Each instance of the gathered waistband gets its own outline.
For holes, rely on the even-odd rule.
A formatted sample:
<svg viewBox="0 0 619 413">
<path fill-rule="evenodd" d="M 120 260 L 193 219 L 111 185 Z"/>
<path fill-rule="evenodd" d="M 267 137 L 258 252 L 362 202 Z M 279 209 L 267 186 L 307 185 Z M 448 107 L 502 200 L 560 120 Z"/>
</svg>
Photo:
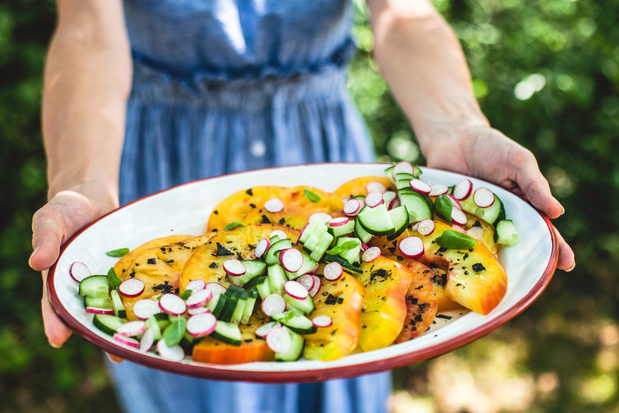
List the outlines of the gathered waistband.
<svg viewBox="0 0 619 413">
<path fill-rule="evenodd" d="M 130 100 L 136 103 L 203 106 L 221 109 L 258 111 L 270 106 L 288 105 L 321 97 L 342 97 L 346 92 L 347 67 L 330 66 L 311 72 L 296 73 L 286 76 L 268 76 L 258 79 L 237 79 L 229 81 L 215 80 L 203 78 L 184 79 L 172 77 L 136 62 L 134 66 L 133 84 Z"/>
</svg>

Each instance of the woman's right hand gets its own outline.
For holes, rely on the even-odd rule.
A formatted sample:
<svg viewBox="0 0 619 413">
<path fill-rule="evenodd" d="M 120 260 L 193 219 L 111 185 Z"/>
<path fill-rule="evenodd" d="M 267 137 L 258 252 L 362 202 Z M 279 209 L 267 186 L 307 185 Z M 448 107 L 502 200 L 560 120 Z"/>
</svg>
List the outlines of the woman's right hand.
<svg viewBox="0 0 619 413">
<path fill-rule="evenodd" d="M 60 192 L 53 196 L 46 205 L 45 205 L 34 214 L 32 226 L 33 232 L 33 252 L 29 260 L 30 267 L 37 271 L 41 271 L 43 279 L 42 313 L 44 324 L 45 333 L 51 346 L 58 348 L 64 344 L 71 334 L 71 330 L 64 324 L 58 316 L 49 299 L 46 282 L 48 270 L 56 261 L 59 255 L 61 246 L 73 235 L 82 228 L 118 206 L 116 191 L 104 185 L 94 184 L 87 184 L 75 189 Z"/>
</svg>

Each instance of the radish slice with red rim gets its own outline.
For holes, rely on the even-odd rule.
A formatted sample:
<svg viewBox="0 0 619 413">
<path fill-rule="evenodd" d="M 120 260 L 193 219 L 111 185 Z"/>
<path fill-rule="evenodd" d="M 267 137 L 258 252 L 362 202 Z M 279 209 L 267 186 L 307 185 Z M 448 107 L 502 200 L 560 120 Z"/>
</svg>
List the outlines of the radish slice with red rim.
<svg viewBox="0 0 619 413">
<path fill-rule="evenodd" d="M 372 181 L 374 182 L 370 182 L 366 185 L 366 189 L 368 193 L 372 192 L 377 191 L 383 194 L 387 191 L 387 189 L 383 183 L 376 181 Z"/>
<path fill-rule="evenodd" d="M 395 192 L 391 191 L 385 191 L 387 192 L 383 193 L 383 200 L 385 204 L 389 205 L 390 202 L 397 198 L 397 194 Z"/>
<path fill-rule="evenodd" d="M 462 226 L 466 224 L 467 222 L 467 218 L 464 212 L 458 209 L 454 208 L 452 210 L 451 216 L 452 222 L 458 225 Z"/>
<path fill-rule="evenodd" d="M 314 278 L 309 274 L 304 274 L 297 278 L 296 281 L 308 290 L 308 291 L 311 290 L 314 284 Z"/>
<path fill-rule="evenodd" d="M 334 218 L 329 215 L 329 214 L 321 212 L 317 212 L 313 214 L 308 218 L 308 222 L 312 222 L 317 221 L 321 222 L 326 223 L 332 219 Z"/>
<path fill-rule="evenodd" d="M 145 284 L 142 280 L 135 278 L 131 278 L 124 281 L 119 285 L 118 292 L 122 295 L 128 297 L 136 297 L 142 294 L 145 288 Z"/>
<path fill-rule="evenodd" d="M 282 251 L 279 255 L 279 261 L 282 266 L 286 271 L 291 272 L 296 272 L 300 270 L 303 264 L 304 260 L 303 256 L 299 250 L 293 248 L 289 248 Z"/>
<path fill-rule="evenodd" d="M 280 199 L 276 198 L 272 198 L 265 202 L 264 206 L 267 211 L 272 213 L 276 213 L 282 211 L 284 207 L 284 204 Z"/>
<path fill-rule="evenodd" d="M 432 197 L 435 197 L 446 194 L 449 192 L 449 188 L 447 185 L 439 183 L 440 184 L 435 184 L 431 185 L 431 189 L 429 194 L 428 195 Z"/>
<path fill-rule="evenodd" d="M 381 254 L 381 251 L 379 247 L 370 247 L 363 253 L 361 258 L 364 262 L 368 263 L 373 261 L 378 258 Z"/>
<path fill-rule="evenodd" d="M 146 325 L 144 321 L 131 321 L 124 324 L 120 325 L 117 329 L 116 333 L 122 336 L 129 337 L 137 336 L 143 334 L 146 330 Z"/>
<path fill-rule="evenodd" d="M 335 262 L 331 262 L 324 267 L 323 272 L 324 278 L 328 280 L 329 281 L 335 281 L 342 277 L 343 273 L 343 269 L 341 265 L 339 263 Z"/>
<path fill-rule="evenodd" d="M 494 204 L 495 198 L 494 193 L 486 188 L 479 188 L 474 192 L 473 196 L 473 200 L 475 204 L 480 208 L 487 208 Z"/>
<path fill-rule="evenodd" d="M 92 275 L 90 269 L 83 263 L 78 261 L 71 264 L 69 271 L 70 275 L 75 281 L 80 282 L 84 279 Z"/>
<path fill-rule="evenodd" d="M 155 314 L 162 312 L 157 301 L 153 299 L 143 299 L 138 301 L 134 304 L 133 309 L 134 316 L 140 320 L 147 320 Z"/>
<path fill-rule="evenodd" d="M 292 344 L 292 340 L 289 332 L 287 328 L 280 326 L 281 327 L 276 327 L 270 330 L 266 337 L 266 342 L 270 349 L 276 353 L 284 353 L 290 350 Z"/>
<path fill-rule="evenodd" d="M 192 294 L 187 298 L 186 302 L 187 308 L 192 309 L 199 308 L 204 306 L 213 298 L 213 294 L 210 290 L 204 289 L 205 290 L 200 290 Z"/>
<path fill-rule="evenodd" d="M 304 300 L 309 294 L 307 289 L 303 285 L 296 281 L 287 281 L 284 285 L 284 290 L 287 295 L 295 299 Z"/>
<path fill-rule="evenodd" d="M 362 242 L 361 245 L 361 251 L 365 252 L 365 251 L 369 249 L 370 247 Z"/>
<path fill-rule="evenodd" d="M 280 239 L 287 239 L 288 237 L 288 236 L 284 231 L 280 230 L 275 230 L 270 233 L 270 238 L 272 238 L 275 236 L 276 236 Z"/>
<path fill-rule="evenodd" d="M 206 284 L 206 289 L 210 290 L 213 294 L 214 295 L 218 295 L 226 292 L 226 287 L 218 283 L 214 282 L 211 282 Z"/>
<path fill-rule="evenodd" d="M 185 290 L 190 290 L 194 293 L 198 291 L 202 290 L 206 288 L 206 283 L 204 280 L 198 279 L 199 280 L 194 280 L 189 282 L 185 288 Z"/>
<path fill-rule="evenodd" d="M 256 247 L 255 251 L 255 255 L 257 258 L 261 258 L 271 246 L 271 243 L 269 239 L 264 238 L 259 241 Z"/>
<path fill-rule="evenodd" d="M 398 244 L 399 249 L 404 256 L 411 258 L 417 258 L 424 254 L 424 245 L 421 239 L 414 236 L 404 238 L 404 239 L 400 241 L 399 246 Z"/>
<path fill-rule="evenodd" d="M 473 186 L 472 182 L 468 179 L 463 179 L 455 186 L 453 191 L 453 195 L 456 200 L 462 200 L 467 199 L 470 195 L 472 191 Z"/>
<path fill-rule="evenodd" d="M 483 235 L 484 229 L 481 227 L 474 226 L 472 227 L 466 231 L 467 234 L 476 239 L 480 239 Z"/>
<path fill-rule="evenodd" d="M 320 289 L 322 285 L 322 280 L 319 276 L 312 275 L 312 277 L 314 281 L 314 283 L 312 287 L 308 292 L 309 294 L 312 298 L 316 296 L 320 290 Z"/>
<path fill-rule="evenodd" d="M 342 226 L 348 224 L 350 220 L 346 217 L 340 217 L 332 219 L 328 223 L 329 227 L 337 227 Z"/>
<path fill-rule="evenodd" d="M 388 210 L 390 210 L 398 207 L 401 205 L 400 200 L 396 198 L 396 199 L 391 200 L 388 206 Z"/>
<path fill-rule="evenodd" d="M 383 197 L 381 193 L 377 191 L 375 191 L 367 194 L 365 198 L 365 203 L 368 207 L 373 208 L 384 203 Z"/>
<path fill-rule="evenodd" d="M 278 322 L 272 321 L 259 327 L 255 330 L 255 334 L 256 336 L 261 338 L 265 338 L 271 330 L 277 326 L 278 326 Z"/>
<path fill-rule="evenodd" d="M 455 224 L 451 226 L 451 230 L 452 229 L 459 232 L 464 233 L 465 233 L 464 227 L 463 229 L 460 225 Z"/>
<path fill-rule="evenodd" d="M 407 173 L 413 175 L 414 173 L 414 167 L 410 163 L 405 161 L 401 161 L 395 165 L 392 171 L 394 180 L 396 180 L 396 174 L 399 173 Z"/>
<path fill-rule="evenodd" d="M 205 313 L 211 312 L 211 310 L 206 307 L 199 307 L 197 308 L 188 308 L 187 313 L 189 316 L 193 316 Z"/>
<path fill-rule="evenodd" d="M 87 306 L 86 308 L 85 306 L 85 312 L 89 314 L 109 315 L 113 315 L 115 314 L 113 309 L 95 307 L 91 307 Z"/>
<path fill-rule="evenodd" d="M 137 340 L 130 337 L 123 336 L 117 333 L 116 332 L 113 336 L 114 340 L 120 343 L 136 349 L 140 349 L 140 344 Z"/>
<path fill-rule="evenodd" d="M 353 217 L 357 215 L 360 211 L 363 205 L 363 204 L 360 200 L 352 198 L 347 201 L 346 201 L 343 207 L 343 211 L 345 215 L 349 217 Z"/>
<path fill-rule="evenodd" d="M 430 235 L 434 232 L 435 228 L 435 222 L 431 219 L 424 219 L 418 223 L 416 230 L 421 235 L 426 236 Z"/>
<path fill-rule="evenodd" d="M 431 187 L 425 182 L 419 179 L 412 179 L 409 184 L 412 189 L 422 194 L 427 195 L 431 192 Z"/>
<path fill-rule="evenodd" d="M 262 301 L 261 308 L 264 314 L 269 317 L 279 314 L 283 313 L 286 307 L 286 303 L 284 299 L 281 295 L 277 294 L 271 294 Z"/>
<path fill-rule="evenodd" d="M 217 324 L 217 320 L 215 316 L 211 313 L 205 313 L 197 315 L 190 317 L 187 321 L 186 330 L 191 336 L 196 337 L 203 337 L 211 334 L 214 330 Z"/>
<path fill-rule="evenodd" d="M 459 201 L 455 199 L 452 195 L 448 194 L 447 195 L 447 196 L 450 200 L 454 208 L 461 210 L 462 210 L 462 206 Z"/>
<path fill-rule="evenodd" d="M 139 346 L 139 350 L 143 352 L 149 352 L 152 347 L 154 343 L 154 333 L 152 329 L 147 329 L 144 333 L 140 341 Z"/>
<path fill-rule="evenodd" d="M 156 347 L 157 351 L 161 357 L 168 360 L 173 361 L 179 362 L 183 360 L 185 356 L 184 351 L 180 345 L 167 346 L 164 339 L 160 339 L 157 343 Z"/>
<path fill-rule="evenodd" d="M 246 271 L 245 265 L 240 261 L 236 259 L 231 259 L 223 262 L 223 268 L 225 272 L 229 275 L 234 277 L 243 275 Z"/>
<path fill-rule="evenodd" d="M 162 311 L 168 314 L 177 316 L 185 313 L 187 309 L 187 306 L 184 300 L 178 296 L 171 293 L 167 293 L 160 297 L 158 304 Z"/>
<path fill-rule="evenodd" d="M 326 315 L 319 315 L 321 316 L 317 316 L 312 319 L 312 322 L 314 326 L 319 328 L 323 328 L 331 326 L 333 322 L 332 318 Z"/>
</svg>

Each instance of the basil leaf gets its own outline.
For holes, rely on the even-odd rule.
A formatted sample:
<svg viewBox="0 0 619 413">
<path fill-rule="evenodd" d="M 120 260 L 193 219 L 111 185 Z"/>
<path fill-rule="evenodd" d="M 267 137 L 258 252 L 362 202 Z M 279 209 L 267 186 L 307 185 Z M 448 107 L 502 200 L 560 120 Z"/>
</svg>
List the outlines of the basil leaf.
<svg viewBox="0 0 619 413">
<path fill-rule="evenodd" d="M 360 245 L 357 241 L 347 241 L 337 246 L 325 252 L 331 255 L 338 255 L 346 251 L 351 250 L 355 248 Z"/>
<path fill-rule="evenodd" d="M 108 271 L 107 275 L 108 283 L 111 289 L 117 289 L 118 287 L 122 282 L 118 277 L 115 272 L 114 268 L 113 267 Z"/>
<path fill-rule="evenodd" d="M 464 233 L 458 231 L 452 230 L 445 230 L 442 235 L 435 240 L 438 245 L 443 248 L 447 249 L 451 249 L 464 250 L 473 248 L 476 244 L 475 239 L 468 235 Z"/>
<path fill-rule="evenodd" d="M 187 290 L 178 296 L 182 299 L 185 300 L 191 295 L 193 291 L 191 290 Z"/>
<path fill-rule="evenodd" d="M 119 248 L 121 249 L 117 249 L 109 251 L 106 254 L 113 257 L 121 257 L 125 255 L 130 251 L 129 248 Z"/>
<path fill-rule="evenodd" d="M 451 224 L 452 220 L 451 216 L 453 205 L 450 199 L 447 195 L 440 195 L 435 202 L 435 208 L 437 215 L 445 220 Z"/>
<path fill-rule="evenodd" d="M 233 229 L 240 226 L 245 226 L 245 224 L 240 222 L 233 222 L 229 224 L 224 228 L 224 231 L 228 230 Z"/>
<path fill-rule="evenodd" d="M 167 346 L 170 347 L 179 344 L 185 333 L 187 320 L 182 317 L 178 317 L 167 327 L 163 333 L 163 338 Z"/>
<path fill-rule="evenodd" d="M 307 199 L 313 203 L 316 203 L 320 201 L 321 199 L 321 197 L 315 193 L 306 189 L 304 189 L 304 194 Z"/>
</svg>

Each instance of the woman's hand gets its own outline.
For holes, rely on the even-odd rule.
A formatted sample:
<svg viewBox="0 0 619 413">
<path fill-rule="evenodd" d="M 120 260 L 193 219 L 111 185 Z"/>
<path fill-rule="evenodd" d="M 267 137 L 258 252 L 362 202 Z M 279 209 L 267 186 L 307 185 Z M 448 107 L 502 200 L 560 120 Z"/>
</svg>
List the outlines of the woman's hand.
<svg viewBox="0 0 619 413">
<path fill-rule="evenodd" d="M 484 124 L 459 127 L 448 124 L 435 129 L 432 139 L 425 139 L 424 152 L 429 167 L 454 171 L 493 182 L 525 198 L 551 219 L 561 216 L 565 211 L 561 204 L 552 196 L 548 182 L 541 173 L 536 160 L 531 152 L 496 130 Z M 558 268 L 570 272 L 575 267 L 575 258 L 572 250 L 559 233 L 555 230 L 559 243 L 559 253 Z"/>
</svg>

